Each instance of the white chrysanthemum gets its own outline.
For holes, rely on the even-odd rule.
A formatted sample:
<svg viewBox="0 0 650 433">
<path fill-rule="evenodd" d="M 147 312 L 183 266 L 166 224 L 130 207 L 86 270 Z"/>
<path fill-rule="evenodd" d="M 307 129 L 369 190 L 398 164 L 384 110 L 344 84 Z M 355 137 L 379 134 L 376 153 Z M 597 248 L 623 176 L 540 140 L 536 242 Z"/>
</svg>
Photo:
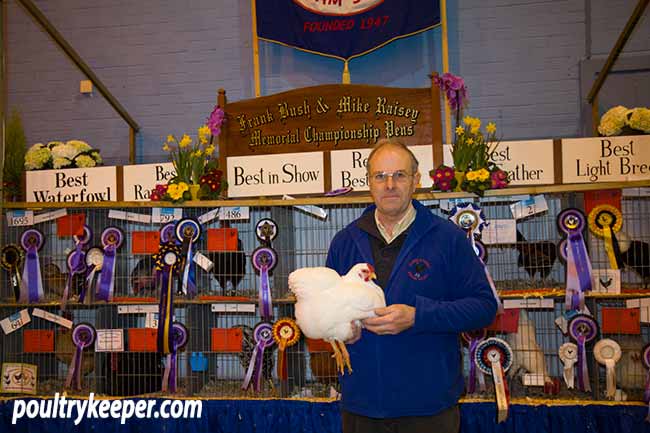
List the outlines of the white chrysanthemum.
<svg viewBox="0 0 650 433">
<path fill-rule="evenodd" d="M 642 107 L 639 107 L 632 109 L 628 121 L 628 125 L 632 128 L 641 131 L 645 133 L 650 133 L 650 109 Z"/>
<path fill-rule="evenodd" d="M 80 168 L 95 167 L 96 164 L 94 159 L 91 157 L 87 155 L 80 155 L 75 158 L 76 167 Z"/>
<path fill-rule="evenodd" d="M 53 160 L 53 167 L 54 169 L 58 169 L 68 167 L 73 163 L 70 160 L 64 157 L 55 157 Z"/>
<path fill-rule="evenodd" d="M 80 153 L 75 147 L 67 144 L 62 144 L 52 148 L 52 155 L 54 159 L 61 158 L 65 158 L 71 160 Z"/>
<path fill-rule="evenodd" d="M 103 162 L 103 160 L 99 152 L 100 151 L 95 150 L 90 153 L 90 155 L 95 161 L 97 165 L 101 165 Z"/>
<path fill-rule="evenodd" d="M 49 149 L 45 147 L 39 142 L 31 147 L 25 156 L 24 166 L 26 170 L 35 170 L 42 169 L 51 158 L 51 153 Z"/>
<path fill-rule="evenodd" d="M 66 144 L 74 147 L 78 152 L 82 152 L 87 151 L 92 149 L 90 145 L 89 145 L 85 142 L 81 140 L 70 140 L 66 142 Z"/>
<path fill-rule="evenodd" d="M 611 136 L 620 134 L 622 129 L 627 124 L 627 115 L 629 111 L 626 107 L 620 105 L 610 109 L 602 116 L 598 130 L 601 135 L 607 136 Z"/>
</svg>

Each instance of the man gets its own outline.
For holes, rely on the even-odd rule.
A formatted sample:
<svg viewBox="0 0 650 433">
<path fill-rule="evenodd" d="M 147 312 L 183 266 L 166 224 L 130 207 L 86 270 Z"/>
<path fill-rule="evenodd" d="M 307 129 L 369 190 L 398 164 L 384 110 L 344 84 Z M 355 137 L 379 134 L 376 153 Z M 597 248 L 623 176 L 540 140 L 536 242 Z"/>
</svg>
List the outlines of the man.
<svg viewBox="0 0 650 433">
<path fill-rule="evenodd" d="M 398 141 L 381 140 L 369 155 L 367 167 L 370 192 L 374 202 L 362 215 L 335 236 L 328 252 L 327 265 L 344 275 L 355 263 L 368 262 L 375 266 L 378 284 L 385 292 L 387 307 L 374 310 L 377 316 L 363 321 L 364 331 L 356 327 L 348 349 L 352 364 L 357 366 L 353 373 L 341 377 L 343 432 L 350 433 L 383 431 L 402 432 L 457 432 L 459 428 L 458 400 L 464 388 L 459 341 L 459 333 L 484 327 L 492 322 L 496 313 L 497 305 L 481 265 L 464 233 L 453 224 L 434 215 L 412 196 L 420 180 L 417 160 L 407 147 Z"/>
</svg>

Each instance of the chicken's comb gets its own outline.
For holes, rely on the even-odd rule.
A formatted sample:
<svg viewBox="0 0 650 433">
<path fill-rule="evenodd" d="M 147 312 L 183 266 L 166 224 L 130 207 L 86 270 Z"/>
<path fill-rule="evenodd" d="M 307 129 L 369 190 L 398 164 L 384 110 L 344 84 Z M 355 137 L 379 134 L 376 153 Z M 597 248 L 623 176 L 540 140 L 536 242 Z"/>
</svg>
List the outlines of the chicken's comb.
<svg viewBox="0 0 650 433">
<path fill-rule="evenodd" d="M 368 268 L 371 273 L 374 273 L 375 271 L 374 266 L 368 263 L 367 264 Z"/>
</svg>

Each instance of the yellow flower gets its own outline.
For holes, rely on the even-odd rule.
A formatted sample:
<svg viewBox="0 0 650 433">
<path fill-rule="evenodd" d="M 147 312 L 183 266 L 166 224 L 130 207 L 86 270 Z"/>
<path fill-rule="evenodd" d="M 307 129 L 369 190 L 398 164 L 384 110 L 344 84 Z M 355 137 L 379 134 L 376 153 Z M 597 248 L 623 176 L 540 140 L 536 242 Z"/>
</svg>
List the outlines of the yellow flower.
<svg viewBox="0 0 650 433">
<path fill-rule="evenodd" d="M 184 134 L 180 142 L 179 141 L 179 146 L 180 148 L 184 148 L 192 144 L 192 139 L 186 134 Z"/>
<path fill-rule="evenodd" d="M 205 150 L 205 154 L 206 156 L 210 156 L 214 153 L 215 149 L 215 146 L 213 145 L 209 145 Z"/>
<path fill-rule="evenodd" d="M 472 181 L 476 179 L 477 175 L 476 171 L 470 171 L 466 174 L 466 178 L 468 181 Z"/>
<path fill-rule="evenodd" d="M 210 134 L 211 133 L 210 128 L 206 125 L 204 125 L 199 128 L 198 129 L 198 135 L 200 143 L 203 145 L 207 144 L 209 140 Z"/>
<path fill-rule="evenodd" d="M 182 193 L 189 190 L 189 187 L 187 183 L 183 182 L 179 182 L 178 184 L 178 188 L 181 192 Z"/>
<path fill-rule="evenodd" d="M 489 171 L 484 168 L 478 170 L 477 175 L 478 180 L 481 181 L 486 181 L 490 176 L 490 175 Z"/>
<path fill-rule="evenodd" d="M 175 140 L 174 136 L 172 135 L 168 135 L 167 138 L 167 143 L 173 143 Z"/>
<path fill-rule="evenodd" d="M 197 158 L 202 156 L 202 151 L 199 149 L 198 149 L 190 155 L 193 157 L 197 157 Z"/>
<path fill-rule="evenodd" d="M 172 184 L 168 186 L 167 193 L 172 199 L 173 200 L 178 200 L 182 198 L 184 192 L 188 190 L 189 188 L 187 184 L 183 182 L 181 182 L 177 184 Z"/>
<path fill-rule="evenodd" d="M 496 133 L 496 127 L 495 123 L 491 122 L 489 122 L 486 127 L 486 131 L 490 134 L 492 134 Z"/>
<path fill-rule="evenodd" d="M 168 144 L 164 144 L 162 148 L 164 151 L 169 152 L 171 149 Z"/>
<path fill-rule="evenodd" d="M 462 126 L 457 126 L 455 130 L 455 131 L 457 135 L 461 135 L 464 134 L 465 130 Z"/>
<path fill-rule="evenodd" d="M 473 119 L 471 116 L 468 115 L 463 118 L 463 122 L 467 125 L 470 126 L 474 123 L 473 122 L 474 117 Z"/>
<path fill-rule="evenodd" d="M 466 141 L 467 144 L 472 145 L 474 142 L 473 138 L 468 138 Z"/>
<path fill-rule="evenodd" d="M 471 129 L 471 133 L 475 134 L 476 133 L 479 131 L 481 124 L 481 122 L 479 118 L 473 118 L 472 120 Z"/>
</svg>

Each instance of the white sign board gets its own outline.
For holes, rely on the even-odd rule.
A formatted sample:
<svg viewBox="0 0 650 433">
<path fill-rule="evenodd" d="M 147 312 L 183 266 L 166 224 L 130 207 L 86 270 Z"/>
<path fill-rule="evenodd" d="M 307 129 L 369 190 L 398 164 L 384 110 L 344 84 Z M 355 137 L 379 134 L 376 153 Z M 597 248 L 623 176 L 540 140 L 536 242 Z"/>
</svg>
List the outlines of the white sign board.
<svg viewBox="0 0 650 433">
<path fill-rule="evenodd" d="M 166 184 L 176 175 L 173 163 L 169 162 L 165 163 L 134 165 L 128 165 L 123 167 L 123 201 L 149 201 L 151 191 L 158 184 Z"/>
<path fill-rule="evenodd" d="M 650 135 L 636 136 L 600 137 L 562 140 L 563 183 L 587 183 L 644 180 L 650 179 Z"/>
<path fill-rule="evenodd" d="M 366 191 L 369 189 L 367 183 L 366 171 L 367 159 L 372 149 L 366 148 L 364 149 L 338 150 L 330 151 L 331 163 L 331 179 L 332 189 L 351 187 L 356 191 Z M 432 182 L 428 172 L 433 168 L 433 149 L 431 145 L 408 146 L 414 154 L 419 164 L 419 170 L 421 174 L 420 188 L 431 188 Z"/>
<path fill-rule="evenodd" d="M 93 168 L 83 168 L 52 170 L 26 171 L 26 201 L 31 202 L 84 202 L 117 201 L 117 167 L 95 167 Z"/>
<path fill-rule="evenodd" d="M 269 155 L 227 157 L 228 193 L 229 197 L 272 196 L 276 195 L 293 194 L 324 193 L 324 177 L 323 152 L 308 152 L 304 153 L 296 153 Z"/>
<path fill-rule="evenodd" d="M 531 185 L 554 184 L 554 178 L 553 139 L 517 141 L 500 142 L 497 148 L 492 154 L 490 159 L 502 169 L 508 173 L 509 185 L 515 186 L 520 185 Z M 453 167 L 452 145 L 443 145 L 443 160 L 446 165 Z"/>
</svg>

